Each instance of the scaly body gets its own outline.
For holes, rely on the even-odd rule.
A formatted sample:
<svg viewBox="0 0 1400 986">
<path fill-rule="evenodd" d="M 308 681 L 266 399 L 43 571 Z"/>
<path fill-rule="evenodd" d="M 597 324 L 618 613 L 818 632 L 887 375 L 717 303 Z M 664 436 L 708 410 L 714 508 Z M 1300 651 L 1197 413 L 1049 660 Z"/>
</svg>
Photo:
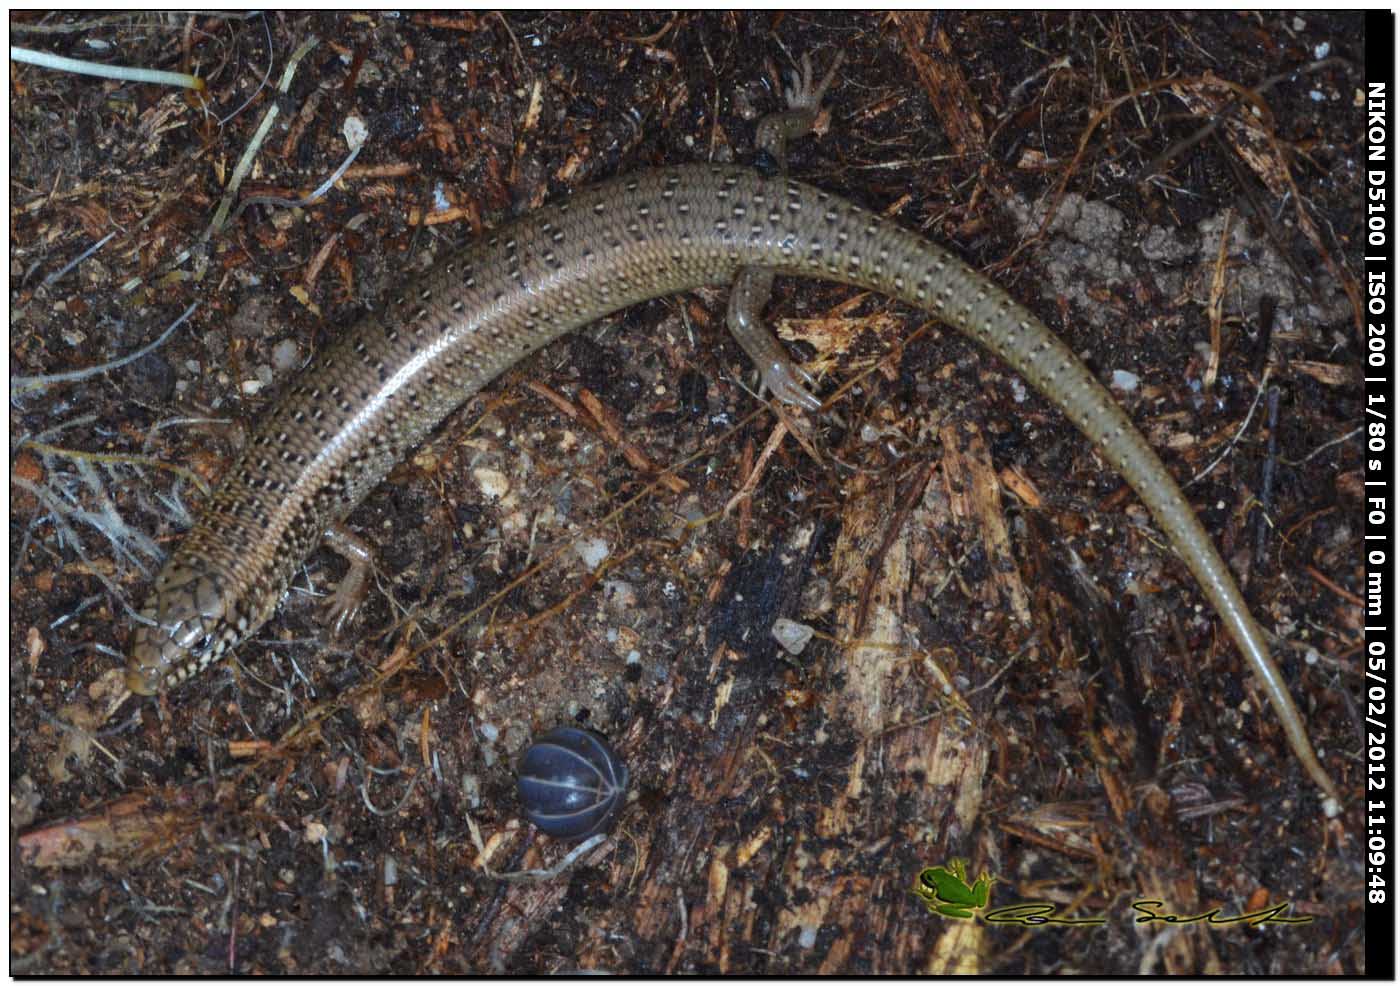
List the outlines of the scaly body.
<svg viewBox="0 0 1400 986">
<path fill-rule="evenodd" d="M 750 268 L 834 280 L 887 294 L 935 315 L 998 355 L 1067 415 L 1140 495 L 1201 586 L 1269 695 L 1296 755 L 1325 794 L 1336 796 L 1263 637 L 1231 576 L 1174 480 L 1119 406 L 1073 353 L 1039 319 L 950 252 L 866 210 L 802 183 L 737 167 L 690 165 L 655 170 L 593 187 L 515 222 L 442 262 L 340 338 L 294 382 L 267 416 L 161 574 L 134 639 L 128 681 L 133 691 L 147 694 L 189 678 L 255 630 L 271 614 L 299 565 L 329 527 L 344 518 L 435 425 L 502 371 L 564 334 L 628 305 L 705 285 L 725 285 Z"/>
</svg>

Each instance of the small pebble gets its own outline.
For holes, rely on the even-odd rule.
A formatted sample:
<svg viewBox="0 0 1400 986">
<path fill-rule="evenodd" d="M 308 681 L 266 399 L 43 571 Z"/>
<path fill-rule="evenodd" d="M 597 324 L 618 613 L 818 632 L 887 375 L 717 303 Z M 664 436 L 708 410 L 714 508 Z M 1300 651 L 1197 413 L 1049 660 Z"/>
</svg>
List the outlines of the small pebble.
<svg viewBox="0 0 1400 986">
<path fill-rule="evenodd" d="M 795 656 L 800 655 L 814 635 L 813 627 L 784 618 L 779 618 L 772 627 L 772 633 L 774 637 L 787 652 Z"/>
<path fill-rule="evenodd" d="M 286 372 L 296 368 L 299 363 L 299 348 L 295 341 L 288 339 L 279 343 L 275 346 L 272 354 L 273 366 L 278 372 Z"/>
<path fill-rule="evenodd" d="M 574 543 L 574 550 L 590 571 L 595 570 L 608 556 L 610 552 L 607 542 L 600 538 L 583 538 Z"/>
<path fill-rule="evenodd" d="M 510 490 L 510 484 L 504 473 L 498 470 L 484 467 L 480 467 L 472 470 L 473 476 L 482 492 L 490 499 L 500 499 Z"/>
</svg>

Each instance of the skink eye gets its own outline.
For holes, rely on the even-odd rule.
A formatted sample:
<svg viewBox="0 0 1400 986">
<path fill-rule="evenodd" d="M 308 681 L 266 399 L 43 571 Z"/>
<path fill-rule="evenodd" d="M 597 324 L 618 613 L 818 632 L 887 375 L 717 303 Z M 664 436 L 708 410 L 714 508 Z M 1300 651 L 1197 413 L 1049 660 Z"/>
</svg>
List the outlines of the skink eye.
<svg viewBox="0 0 1400 986">
<path fill-rule="evenodd" d="M 597 734 L 571 727 L 561 727 L 539 737 L 526 752 L 520 764 L 518 783 L 519 796 L 527 818 L 547 835 L 566 840 L 581 839 L 606 830 L 625 799 L 628 775 L 626 766 L 614 750 Z"/>
</svg>

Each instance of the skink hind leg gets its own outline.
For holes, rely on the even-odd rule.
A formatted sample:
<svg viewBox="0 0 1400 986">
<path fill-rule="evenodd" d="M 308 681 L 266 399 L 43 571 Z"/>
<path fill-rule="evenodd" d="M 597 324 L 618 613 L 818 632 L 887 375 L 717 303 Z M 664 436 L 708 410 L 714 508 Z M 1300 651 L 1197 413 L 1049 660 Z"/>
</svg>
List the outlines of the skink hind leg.
<svg viewBox="0 0 1400 986">
<path fill-rule="evenodd" d="M 768 115 L 759 123 L 756 139 L 757 148 L 771 157 L 781 175 L 786 175 L 786 140 L 802 137 L 811 132 L 820 110 L 822 100 L 833 81 L 845 55 L 838 51 L 826 73 L 820 80 L 816 80 L 810 56 L 804 53 L 800 61 L 799 70 L 785 89 L 786 110 Z"/>
<path fill-rule="evenodd" d="M 727 324 L 734 337 L 760 371 L 764 386 L 782 401 L 812 412 L 820 408 L 822 402 L 807 389 L 815 382 L 807 373 L 791 361 L 776 336 L 763 322 L 760 314 L 771 294 L 774 272 L 769 268 L 749 267 L 741 270 L 735 280 L 728 304 Z"/>
<path fill-rule="evenodd" d="M 369 576 L 374 566 L 373 552 L 367 543 L 355 535 L 342 524 L 335 524 L 326 530 L 323 539 L 326 545 L 347 560 L 349 568 L 345 576 L 341 579 L 326 606 L 326 613 L 331 622 L 333 636 L 340 637 L 345 627 L 353 618 L 368 593 Z"/>
<path fill-rule="evenodd" d="M 821 403 L 808 389 L 815 383 L 808 374 L 790 360 L 778 339 L 762 321 L 761 314 L 771 295 L 774 271 L 763 267 L 747 267 L 738 272 L 730 297 L 727 320 L 730 331 L 760 371 L 764 386 L 781 400 L 809 411 L 819 410 Z M 786 140 L 803 136 L 810 132 L 820 109 L 821 102 L 843 59 L 839 51 L 825 76 L 816 80 L 810 57 L 803 54 L 799 70 L 784 91 L 788 109 L 767 116 L 759 124 L 756 141 L 760 154 L 767 156 L 769 166 L 782 175 L 786 174 Z"/>
</svg>

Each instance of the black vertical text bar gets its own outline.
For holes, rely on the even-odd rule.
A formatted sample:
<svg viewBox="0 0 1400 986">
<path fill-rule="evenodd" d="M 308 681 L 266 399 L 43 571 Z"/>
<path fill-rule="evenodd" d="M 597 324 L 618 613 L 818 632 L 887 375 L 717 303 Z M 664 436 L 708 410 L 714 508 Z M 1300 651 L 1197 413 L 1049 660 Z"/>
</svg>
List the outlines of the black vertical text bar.
<svg viewBox="0 0 1400 986">
<path fill-rule="evenodd" d="M 1362 428 L 1365 439 L 1366 514 L 1364 544 L 1366 577 L 1365 622 L 1366 667 L 1361 705 L 1365 711 L 1365 813 L 1367 929 L 1367 977 L 1393 979 L 1395 966 L 1395 941 L 1394 822 L 1396 777 L 1391 776 L 1394 748 L 1394 630 L 1395 610 L 1393 514 L 1395 460 L 1392 421 L 1396 413 L 1391 345 L 1396 325 L 1391 313 L 1395 287 L 1393 213 L 1395 190 L 1391 125 L 1394 94 L 1394 14 L 1373 10 L 1366 15 L 1365 264 L 1365 392 Z"/>
</svg>

